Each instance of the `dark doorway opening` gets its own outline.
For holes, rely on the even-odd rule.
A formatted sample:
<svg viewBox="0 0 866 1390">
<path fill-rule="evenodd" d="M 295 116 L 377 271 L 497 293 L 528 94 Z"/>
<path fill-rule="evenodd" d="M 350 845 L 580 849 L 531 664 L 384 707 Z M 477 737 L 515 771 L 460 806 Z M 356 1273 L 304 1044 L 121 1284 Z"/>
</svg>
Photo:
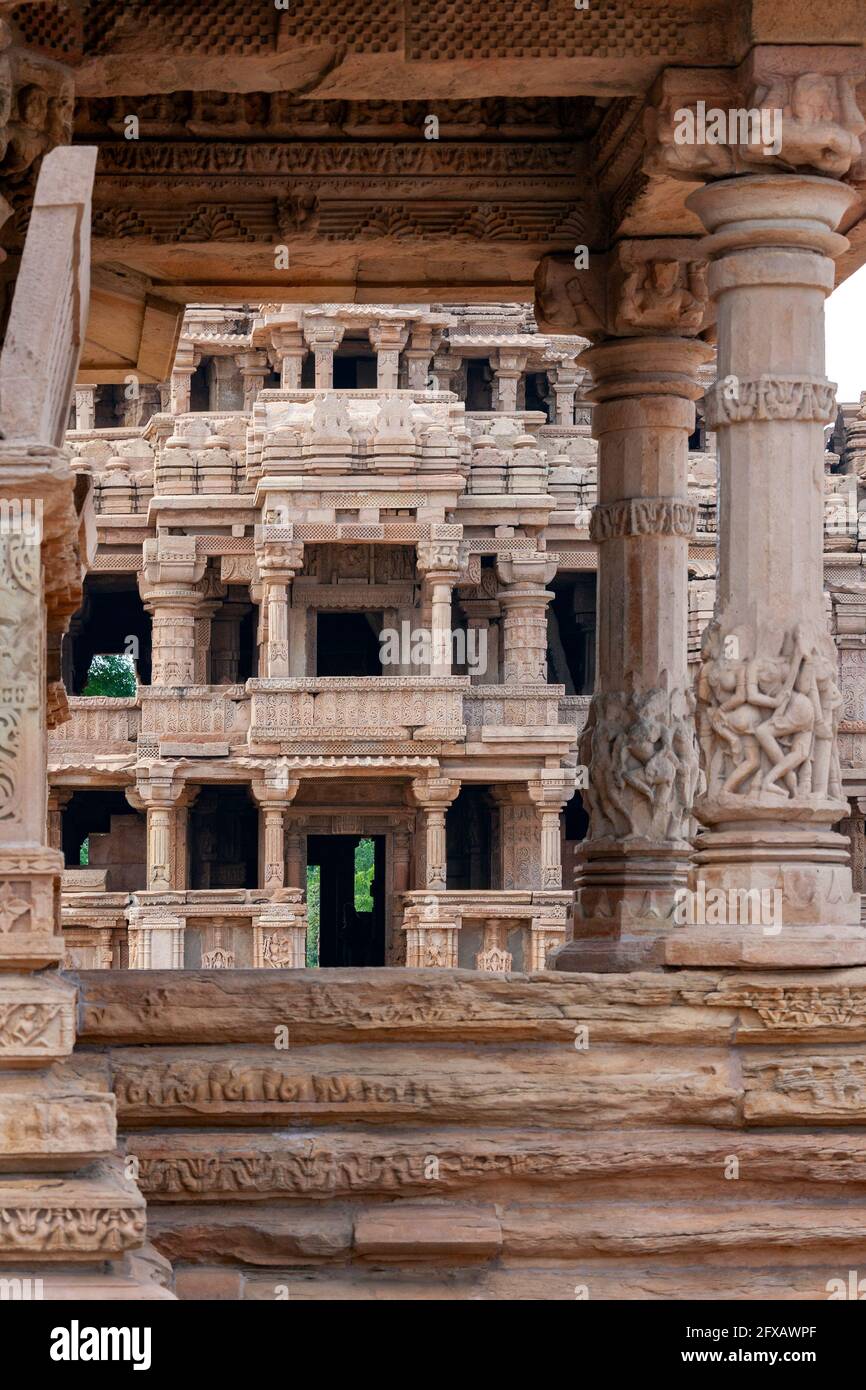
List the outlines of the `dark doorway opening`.
<svg viewBox="0 0 866 1390">
<path fill-rule="evenodd" d="M 256 888 L 258 875 L 258 812 L 245 787 L 241 786 L 203 787 L 189 813 L 188 832 L 189 882 L 191 889 Z"/>
<path fill-rule="evenodd" d="M 385 836 L 318 835 L 308 837 L 307 869 L 318 869 L 318 964 L 322 967 L 383 966 L 385 961 Z"/>
<path fill-rule="evenodd" d="M 333 384 L 335 389 L 351 390 L 358 389 L 375 389 L 377 385 L 377 357 L 372 354 L 343 355 L 335 355 L 333 367 Z"/>
<path fill-rule="evenodd" d="M 568 695 L 587 695 L 593 692 L 595 681 L 596 611 L 596 575 L 588 572 L 573 576 L 557 577 L 553 584 L 554 598 L 548 612 L 548 659 L 550 678 L 553 682 L 564 684 Z"/>
<path fill-rule="evenodd" d="M 132 892 L 146 888 L 146 818 L 131 807 L 122 789 L 82 789 L 74 792 L 62 812 L 62 847 L 65 866 L 71 868 L 106 869 L 106 892 Z"/>
<path fill-rule="evenodd" d="M 462 788 L 446 815 L 447 884 L 450 889 L 491 889 L 491 803 L 486 788 L 468 785 Z"/>
<path fill-rule="evenodd" d="M 145 610 L 134 576 L 97 576 L 85 578 L 82 606 L 74 616 L 61 647 L 64 680 L 70 692 L 77 695 L 85 690 L 94 656 L 128 656 L 134 664 L 140 684 L 149 684 L 151 677 L 151 620 Z"/>
<path fill-rule="evenodd" d="M 466 409 L 470 411 L 489 411 L 493 409 L 493 373 L 488 359 L 469 359 L 466 363 Z"/>
<path fill-rule="evenodd" d="M 323 677 L 378 676 L 382 674 L 379 637 L 383 621 L 382 613 L 318 612 L 317 617 L 317 655 L 316 674 Z"/>
</svg>

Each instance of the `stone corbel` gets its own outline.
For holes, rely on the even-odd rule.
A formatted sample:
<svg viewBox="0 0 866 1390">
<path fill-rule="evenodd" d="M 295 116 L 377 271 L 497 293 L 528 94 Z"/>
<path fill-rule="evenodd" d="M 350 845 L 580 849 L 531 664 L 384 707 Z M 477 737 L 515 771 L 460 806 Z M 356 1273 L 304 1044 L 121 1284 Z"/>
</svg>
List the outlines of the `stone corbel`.
<svg viewBox="0 0 866 1390">
<path fill-rule="evenodd" d="M 737 70 L 669 69 L 661 74 L 651 94 L 645 116 L 646 146 L 643 161 L 644 174 L 696 181 L 747 173 L 799 170 L 841 178 L 861 159 L 861 136 L 866 126 L 856 98 L 856 89 L 866 73 L 866 59 L 859 48 L 836 46 L 764 45 L 754 48 Z"/>
<path fill-rule="evenodd" d="M 576 269 L 570 255 L 552 254 L 541 260 L 536 276 L 536 310 L 541 331 L 579 333 L 591 338 L 652 336 L 661 333 L 685 337 L 694 336 L 710 327 L 711 317 L 706 279 L 707 263 L 697 252 L 698 239 L 670 237 L 620 241 L 609 254 L 592 257 L 587 269 Z"/>
</svg>

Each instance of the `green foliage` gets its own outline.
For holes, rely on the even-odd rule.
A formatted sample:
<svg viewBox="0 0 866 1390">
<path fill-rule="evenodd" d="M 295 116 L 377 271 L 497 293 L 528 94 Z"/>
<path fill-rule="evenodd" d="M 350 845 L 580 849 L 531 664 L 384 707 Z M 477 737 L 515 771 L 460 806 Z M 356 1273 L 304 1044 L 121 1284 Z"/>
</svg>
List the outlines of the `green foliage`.
<svg viewBox="0 0 866 1390">
<path fill-rule="evenodd" d="M 132 658 L 124 655 L 95 655 L 92 660 L 88 673 L 88 679 L 83 691 L 84 696 L 105 696 L 119 698 L 134 698 L 136 694 L 136 678 Z"/>
<path fill-rule="evenodd" d="M 307 866 L 307 901 L 308 925 L 306 943 L 306 956 L 305 963 L 308 968 L 316 968 L 318 964 L 320 916 L 320 881 L 321 873 L 320 866 Z"/>
<path fill-rule="evenodd" d="M 374 856 L 374 844 L 372 839 L 361 839 L 356 847 L 354 862 L 355 867 L 354 882 L 354 906 L 356 912 L 373 912 L 373 903 L 371 889 L 375 871 Z"/>
<path fill-rule="evenodd" d="M 81 843 L 79 854 L 79 865 L 82 866 L 87 867 L 89 863 L 89 837 Z"/>
</svg>

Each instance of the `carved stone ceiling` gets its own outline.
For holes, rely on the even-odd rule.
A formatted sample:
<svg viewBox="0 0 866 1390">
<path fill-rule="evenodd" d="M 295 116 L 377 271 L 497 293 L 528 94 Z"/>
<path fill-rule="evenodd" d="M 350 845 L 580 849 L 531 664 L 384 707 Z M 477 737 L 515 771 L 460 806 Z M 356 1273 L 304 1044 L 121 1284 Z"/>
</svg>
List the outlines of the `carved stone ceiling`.
<svg viewBox="0 0 866 1390">
<path fill-rule="evenodd" d="M 470 302 L 532 300 L 536 267 L 549 252 L 572 254 L 579 243 L 599 253 L 620 238 L 695 237 L 701 230 L 684 202 L 695 183 L 663 169 L 646 176 L 647 107 L 665 72 L 735 72 L 756 46 L 843 45 L 854 55 L 866 39 L 864 0 L 839 0 L 827 9 L 788 0 L 594 0 L 583 11 L 568 0 L 290 0 L 287 9 L 247 0 L 57 0 L 5 5 L 15 46 L 35 62 L 71 74 L 76 100 L 74 140 L 100 146 L 94 202 L 94 349 L 119 380 L 130 360 L 152 378 L 176 328 L 173 304 L 201 301 Z M 4 230 L 4 245 L 14 254 L 26 224 L 26 184 L 16 187 L 4 191 L 17 213 Z M 841 265 L 845 276 L 866 257 L 860 209 L 852 216 L 853 250 Z M 128 344 L 117 336 L 125 304 Z M 137 138 L 127 139 L 129 116 L 138 118 Z M 850 178 L 866 187 L 866 162 Z"/>
</svg>

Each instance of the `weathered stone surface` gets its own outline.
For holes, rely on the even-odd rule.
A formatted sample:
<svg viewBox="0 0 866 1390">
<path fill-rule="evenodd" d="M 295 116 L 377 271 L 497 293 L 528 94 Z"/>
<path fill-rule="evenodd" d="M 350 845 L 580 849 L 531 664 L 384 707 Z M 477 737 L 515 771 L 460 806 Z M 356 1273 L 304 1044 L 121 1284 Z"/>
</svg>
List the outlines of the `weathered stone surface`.
<svg viewBox="0 0 866 1390">
<path fill-rule="evenodd" d="M 734 1153 L 741 1165 L 740 1187 L 810 1182 L 831 1190 L 844 1186 L 852 1194 L 866 1184 L 866 1155 L 858 1135 L 735 1134 L 721 1130 L 639 1130 L 575 1135 L 558 1131 L 460 1130 L 389 1130 L 386 1135 L 335 1131 L 291 1132 L 280 1135 L 168 1133 L 129 1134 L 125 1150 L 139 1160 L 141 1187 L 151 1202 L 250 1200 L 292 1196 L 332 1199 L 342 1195 L 435 1195 L 472 1190 L 505 1194 L 527 1187 L 562 1193 L 591 1183 L 598 1191 L 640 1190 L 646 1200 L 665 1191 L 665 1184 L 676 1178 L 680 1190 L 713 1193 L 717 1199 L 731 1190 L 725 1176 L 726 1160 Z"/>
<path fill-rule="evenodd" d="M 453 1204 L 426 1207 L 405 1203 L 394 1203 L 363 1213 L 354 1222 L 354 1246 L 359 1255 L 377 1259 L 406 1259 L 440 1257 L 466 1259 L 496 1256 L 504 1244 L 502 1228 L 493 1209 L 463 1208 Z"/>
<path fill-rule="evenodd" d="M 0 1075 L 0 1171 L 75 1168 L 97 1157 L 114 1153 L 116 1140 L 115 1107 L 112 1094 L 84 1090 L 75 1074 L 67 1075 L 60 1073 L 34 1078 L 26 1073 Z"/>
<path fill-rule="evenodd" d="M 574 1039 L 556 1044 L 491 1045 L 478 1052 L 465 1046 L 361 1045 L 266 1051 L 260 1048 L 212 1049 L 118 1049 L 109 1055 L 120 1121 L 127 1129 L 171 1123 L 188 1125 L 346 1123 L 357 1120 L 382 1124 L 421 1123 L 534 1123 L 591 1129 L 605 1123 L 736 1123 L 739 1089 L 734 1058 L 721 1048 L 681 1049 L 659 1046 L 646 1051 L 625 1045 L 594 1044 L 577 1051 Z"/>
</svg>

